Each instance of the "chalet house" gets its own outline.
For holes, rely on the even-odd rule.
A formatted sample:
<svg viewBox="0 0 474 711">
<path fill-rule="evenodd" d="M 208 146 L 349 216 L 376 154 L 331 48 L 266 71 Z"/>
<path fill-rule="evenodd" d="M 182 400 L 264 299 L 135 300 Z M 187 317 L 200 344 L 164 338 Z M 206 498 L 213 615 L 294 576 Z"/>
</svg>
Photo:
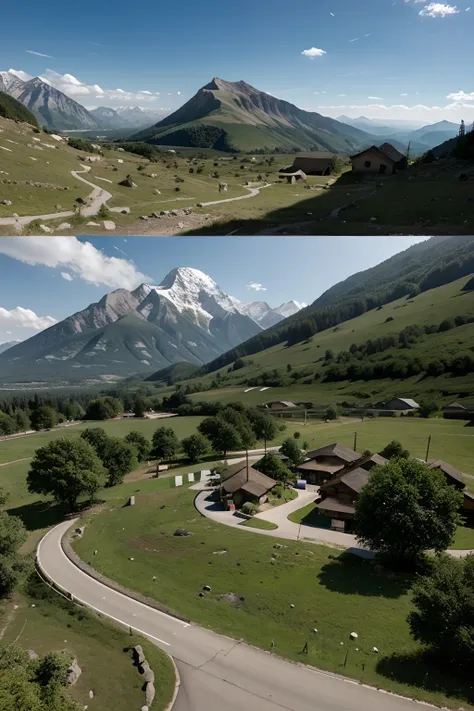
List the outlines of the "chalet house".
<svg viewBox="0 0 474 711">
<path fill-rule="evenodd" d="M 443 417 L 446 419 L 457 419 L 469 421 L 474 419 L 474 403 L 462 403 L 454 402 L 444 407 L 443 412 Z"/>
<path fill-rule="evenodd" d="M 333 519 L 341 521 L 353 520 L 355 516 L 355 504 L 363 487 L 366 485 L 369 479 L 370 473 L 360 467 L 356 467 L 346 472 L 341 474 L 334 479 L 323 484 L 320 489 L 321 500 L 318 505 L 318 509 L 321 514 Z"/>
<path fill-rule="evenodd" d="M 329 176 L 332 172 L 332 161 L 337 155 L 331 152 L 319 151 L 315 152 L 301 153 L 297 154 L 291 167 L 280 171 L 280 172 L 283 177 L 285 173 L 294 173 L 301 170 L 305 175 L 324 176 Z"/>
<path fill-rule="evenodd" d="M 385 143 L 378 147 L 374 145 L 358 154 L 351 157 L 352 167 L 353 173 L 366 174 L 384 174 L 391 175 L 402 169 L 407 167 L 407 158 L 389 143 Z"/>
<path fill-rule="evenodd" d="M 320 485 L 329 480 L 332 479 L 348 465 L 361 459 L 361 455 L 351 449 L 336 443 L 318 449 L 307 452 L 307 461 L 298 466 L 297 470 L 301 478 L 312 484 Z"/>
<path fill-rule="evenodd" d="M 220 488 L 221 500 L 227 505 L 232 502 L 238 510 L 246 502 L 260 504 L 264 503 L 267 499 L 269 491 L 276 485 L 276 481 L 258 471 L 246 463 L 241 462 L 228 469 Z"/>
<path fill-rule="evenodd" d="M 466 485 L 462 472 L 451 465 L 441 460 L 436 460 L 428 463 L 429 469 L 440 471 L 445 476 L 447 483 L 453 486 L 463 493 L 464 497 L 462 513 L 474 518 L 474 495 L 468 491 Z"/>
<path fill-rule="evenodd" d="M 385 403 L 385 410 L 392 410 L 407 411 L 416 410 L 420 407 L 418 403 L 412 399 L 406 398 L 395 398 Z"/>
</svg>

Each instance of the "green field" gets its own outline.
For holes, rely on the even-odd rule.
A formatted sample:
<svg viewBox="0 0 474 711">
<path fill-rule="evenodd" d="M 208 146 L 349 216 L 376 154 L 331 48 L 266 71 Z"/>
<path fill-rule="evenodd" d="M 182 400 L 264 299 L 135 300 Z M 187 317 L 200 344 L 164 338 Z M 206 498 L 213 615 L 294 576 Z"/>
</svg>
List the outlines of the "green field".
<svg viewBox="0 0 474 711">
<path fill-rule="evenodd" d="M 263 519 L 250 519 L 240 524 L 242 526 L 259 529 L 266 530 L 275 530 L 278 528 L 277 525 Z"/>
<path fill-rule="evenodd" d="M 195 515 L 192 492 L 172 489 L 137 498 L 135 507 L 113 509 L 88 519 L 84 537 L 74 543 L 78 554 L 102 573 L 123 585 L 155 598 L 194 621 L 227 635 L 267 649 L 274 643 L 274 652 L 288 658 L 347 675 L 395 692 L 454 708 L 460 705 L 471 708 L 474 698 L 472 686 L 428 666 L 416 654 L 418 647 L 410 637 L 406 618 L 410 608 L 410 580 L 389 578 L 375 570 L 371 563 L 347 554 L 334 555 L 334 549 L 286 540 L 284 547 L 276 552 L 272 538 L 237 531 Z M 351 631 L 359 632 L 358 651 L 351 649 L 344 667 L 346 649 Z M 177 525 L 184 526 L 195 534 L 184 538 L 172 536 Z M 213 591 L 200 599 L 199 593 L 207 583 Z M 218 548 L 227 550 L 226 555 L 212 556 L 218 540 Z M 234 603 L 220 597 L 231 592 L 238 598 Z M 301 654 L 306 641 L 309 645 L 308 655 Z M 378 657 L 371 652 L 373 645 L 380 650 Z M 133 570 L 129 563 L 131 554 L 134 558 Z M 153 571 L 158 579 L 152 582 Z"/>
<path fill-rule="evenodd" d="M 126 419 L 103 421 L 88 421 L 66 428 L 60 427 L 51 431 L 0 441 L 0 463 L 13 461 L 26 457 L 31 457 L 38 448 L 57 438 L 72 439 L 78 438 L 83 430 L 90 427 L 99 427 L 104 429 L 109 436 L 123 437 L 131 431 L 138 430 L 151 440 L 153 433 L 160 427 L 170 428 L 174 430 L 178 438 L 182 439 L 195 432 L 196 428 L 203 418 L 195 417 L 174 417 L 163 419 Z M 0 477 L 2 477 L 2 471 L 0 466 Z"/>
<path fill-rule="evenodd" d="M 2 641 L 7 643 L 17 640 L 22 647 L 33 650 L 41 656 L 52 651 L 67 651 L 76 658 L 83 672 L 78 681 L 70 690 L 71 696 L 80 704 L 106 711 L 128 711 L 141 708 L 145 700 L 142 679 L 133 664 L 131 652 L 123 651 L 138 643 L 142 645 L 146 656 L 155 674 L 157 692 L 153 705 L 155 711 L 164 711 L 173 696 L 175 680 L 174 667 L 167 655 L 149 641 L 136 635 L 132 637 L 120 627 L 116 627 L 59 596 L 34 576 L 30 582 L 28 592 L 14 599 L 19 608 L 14 609 L 12 601 L 5 612 L 14 616 L 9 623 Z M 94 700 L 89 699 L 89 690 L 94 690 Z"/>
<path fill-rule="evenodd" d="M 270 401 L 310 401 L 317 405 L 328 405 L 346 400 L 362 402 L 367 398 L 378 400 L 398 396 L 408 396 L 415 399 L 433 395 L 442 404 L 470 394 L 474 395 L 474 379 L 470 376 L 452 377 L 448 374 L 437 377 L 415 376 L 403 379 L 386 379 L 351 382 L 323 382 L 325 373 L 324 357 L 326 350 L 332 350 L 335 357 L 340 351 L 348 350 L 352 343 L 359 345 L 371 339 L 397 335 L 406 327 L 416 325 L 439 325 L 446 319 L 458 316 L 474 316 L 474 291 L 463 291 L 463 287 L 470 280 L 470 276 L 419 294 L 414 299 L 403 298 L 367 312 L 358 317 L 316 334 L 309 339 L 289 347 L 284 342 L 255 354 L 243 357 L 245 367 L 229 373 L 227 366 L 206 375 L 183 383 L 211 385 L 219 373 L 221 387 L 192 394 L 191 399 L 230 402 L 237 400 L 249 405 L 263 404 Z M 441 357 L 448 358 L 474 348 L 474 330 L 471 323 L 446 331 L 429 335 L 405 349 L 392 348 L 374 357 L 375 363 L 388 356 L 419 358 L 424 365 Z M 275 368 L 286 373 L 287 366 L 291 366 L 291 374 L 302 374 L 301 379 L 285 387 L 273 387 L 263 391 L 259 386 L 246 393 L 249 380 Z M 322 378 L 313 382 L 314 376 Z"/>
</svg>

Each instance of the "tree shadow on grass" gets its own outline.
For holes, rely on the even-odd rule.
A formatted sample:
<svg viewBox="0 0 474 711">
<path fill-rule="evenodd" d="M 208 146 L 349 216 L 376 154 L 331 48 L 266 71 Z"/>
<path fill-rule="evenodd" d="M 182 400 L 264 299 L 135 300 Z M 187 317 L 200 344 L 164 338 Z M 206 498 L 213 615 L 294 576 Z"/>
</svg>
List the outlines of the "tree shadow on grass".
<svg viewBox="0 0 474 711">
<path fill-rule="evenodd" d="M 378 572 L 372 562 L 360 558 L 348 552 L 344 551 L 322 567 L 318 576 L 320 583 L 330 590 L 336 592 L 375 597 L 397 598 L 405 594 L 411 586 L 410 578 L 398 576 L 387 572 Z"/>
<path fill-rule="evenodd" d="M 86 509 L 90 507 L 90 502 L 85 502 L 78 505 L 77 509 L 73 514 L 63 506 L 53 502 L 37 501 L 30 504 L 9 509 L 8 514 L 19 517 L 22 521 L 28 531 L 33 531 L 51 527 L 69 518 L 73 518 L 74 515 L 79 514 Z"/>
<path fill-rule="evenodd" d="M 471 675 L 467 671 L 463 677 L 462 672 L 442 665 L 434 659 L 428 652 L 422 650 L 408 654 L 397 654 L 387 657 L 381 658 L 376 665 L 376 671 L 386 678 L 428 691 L 445 694 L 448 698 L 474 703 L 474 686 Z M 467 678 L 471 676 L 471 680 Z"/>
</svg>

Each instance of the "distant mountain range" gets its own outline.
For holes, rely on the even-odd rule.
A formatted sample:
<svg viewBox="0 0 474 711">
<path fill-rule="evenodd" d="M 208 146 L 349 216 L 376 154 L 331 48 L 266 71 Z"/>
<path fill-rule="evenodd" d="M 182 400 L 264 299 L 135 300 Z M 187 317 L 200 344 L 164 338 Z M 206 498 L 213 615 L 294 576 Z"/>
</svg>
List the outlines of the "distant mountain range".
<svg viewBox="0 0 474 711">
<path fill-rule="evenodd" d="M 0 90 L 17 100 L 31 111 L 40 125 L 57 130 L 111 129 L 118 128 L 130 128 L 131 132 L 149 125 L 162 118 L 162 112 L 155 109 L 146 109 L 136 106 L 123 106 L 115 109 L 104 107 L 88 110 L 76 101 L 38 77 L 24 81 L 10 70 L 0 72 Z"/>
<path fill-rule="evenodd" d="M 428 125 L 417 125 L 401 122 L 394 122 L 388 121 L 384 123 L 363 117 L 353 119 L 346 116 L 339 116 L 338 120 L 360 129 L 385 138 L 396 147 L 398 142 L 407 147 L 410 142 L 412 155 L 422 154 L 448 140 L 456 137 L 459 132 L 459 124 L 444 120 Z"/>
<path fill-rule="evenodd" d="M 0 355 L 0 380 L 5 382 L 38 380 L 49 382 L 107 381 L 140 373 L 150 373 L 182 361 L 202 365 L 300 310 L 306 305 L 291 301 L 273 309 L 264 302 L 244 303 L 222 291 L 212 279 L 198 270 L 190 268 L 178 268 L 170 272 L 159 286 L 142 285 L 133 291 L 119 289 L 105 295 L 102 299 L 27 340 L 8 349 Z"/>
</svg>

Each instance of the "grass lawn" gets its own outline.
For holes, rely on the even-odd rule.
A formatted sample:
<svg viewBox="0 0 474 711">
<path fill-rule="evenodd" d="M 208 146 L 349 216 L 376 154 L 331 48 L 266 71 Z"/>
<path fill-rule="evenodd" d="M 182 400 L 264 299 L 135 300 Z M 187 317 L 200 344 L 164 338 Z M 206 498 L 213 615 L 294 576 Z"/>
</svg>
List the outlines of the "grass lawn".
<svg viewBox="0 0 474 711">
<path fill-rule="evenodd" d="M 409 581 L 390 577 L 376 571 L 371 563 L 346 553 L 338 554 L 326 547 L 289 541 L 277 551 L 271 538 L 236 531 L 196 515 L 193 505 L 193 492 L 169 489 L 136 498 L 136 507 L 116 508 L 88 518 L 84 537 L 73 544 L 79 555 L 102 573 L 125 586 L 157 599 L 206 627 L 266 649 L 274 642 L 274 651 L 279 655 L 353 677 L 386 689 L 450 707 L 472 707 L 474 692 L 472 686 L 449 677 L 445 672 L 429 667 L 417 654 L 419 648 L 410 637 L 406 618 L 411 608 Z M 344 667 L 344 660 L 351 631 L 359 632 L 358 651 L 352 649 Z M 230 592 L 245 599 L 236 606 L 223 601 L 218 596 Z M 184 526 L 195 535 L 184 538 L 172 536 L 177 526 Z M 212 592 L 200 599 L 199 594 L 205 584 L 211 585 Z M 217 540 L 219 549 L 228 550 L 225 555 L 213 556 Z M 309 645 L 308 656 L 301 653 L 306 641 Z M 380 650 L 379 656 L 371 652 L 374 645 Z"/>
<path fill-rule="evenodd" d="M 253 518 L 254 519 L 249 519 L 239 525 L 243 526 L 258 529 L 269 530 L 274 530 L 278 528 L 277 525 L 263 519 Z"/>
<path fill-rule="evenodd" d="M 174 668 L 168 656 L 149 641 L 136 635 L 131 636 L 122 628 L 105 621 L 68 601 L 53 592 L 34 575 L 28 586 L 28 592 L 19 596 L 15 601 L 20 606 L 13 613 L 13 618 L 6 630 L 3 641 L 7 643 L 16 640 L 26 649 L 31 649 L 40 655 L 53 651 L 68 651 L 75 656 L 83 672 L 77 683 L 70 691 L 72 697 L 86 708 L 98 708 L 102 711 L 128 711 L 141 708 L 145 702 L 145 696 L 142 690 L 143 681 L 137 669 L 133 666 L 131 653 L 123 650 L 140 642 L 155 674 L 157 692 L 152 708 L 161 711 L 166 708 L 174 693 L 175 675 Z M 89 700 L 89 690 L 94 690 L 94 700 Z"/>
<path fill-rule="evenodd" d="M 457 530 L 451 549 L 462 550 L 467 550 L 471 549 L 474 550 L 474 528 L 467 526 L 460 526 Z"/>
<path fill-rule="evenodd" d="M 23 458 L 33 456 L 36 449 L 47 444 L 51 441 L 59 438 L 72 439 L 79 437 L 82 431 L 87 428 L 101 427 L 110 436 L 123 437 L 131 431 L 136 430 L 140 432 L 151 440 L 153 433 L 160 427 L 172 428 L 180 440 L 194 433 L 198 425 L 205 418 L 199 417 L 172 417 L 164 419 L 126 419 L 102 421 L 88 421 L 66 428 L 60 427 L 48 432 L 44 432 L 1 441 L 0 446 L 0 463 L 10 462 Z M 3 475 L 0 466 L 0 482 Z"/>
</svg>

